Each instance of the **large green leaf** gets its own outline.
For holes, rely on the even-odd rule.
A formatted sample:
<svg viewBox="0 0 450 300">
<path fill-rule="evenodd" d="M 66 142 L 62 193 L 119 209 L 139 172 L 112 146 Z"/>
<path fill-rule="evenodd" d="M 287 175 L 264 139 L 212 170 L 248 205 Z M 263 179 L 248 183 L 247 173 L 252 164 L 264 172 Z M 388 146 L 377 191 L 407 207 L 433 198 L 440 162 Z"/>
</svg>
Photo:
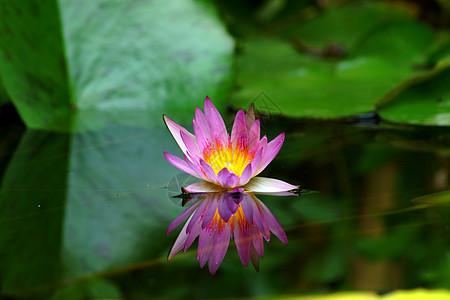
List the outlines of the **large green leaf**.
<svg viewBox="0 0 450 300">
<path fill-rule="evenodd" d="M 70 94 L 67 79 L 67 68 L 64 57 L 63 41 L 61 37 L 61 25 L 56 1 L 45 1 L 41 2 L 1 0 L 0 20 L 0 75 L 7 91 L 25 123 L 30 127 L 34 128 L 45 127 L 68 127 L 73 112 L 70 103 Z"/>
<path fill-rule="evenodd" d="M 186 120 L 193 106 L 200 104 L 205 96 L 209 94 L 216 103 L 222 103 L 226 99 L 231 80 L 230 72 L 233 48 L 233 42 L 225 30 L 212 6 L 206 1 L 180 0 L 172 1 L 111 1 L 107 0 L 81 1 L 76 0 L 62 1 L 55 0 L 40 2 L 1 0 L 0 22 L 0 72 L 9 93 L 22 118 L 29 127 L 63 130 L 72 129 L 75 125 L 81 127 L 99 127 L 106 122 L 140 124 L 160 123 L 160 114 L 165 113 L 178 114 Z"/>
<path fill-rule="evenodd" d="M 424 59 L 424 50 L 432 39 L 432 32 L 428 27 L 402 16 L 382 17 L 382 11 L 371 6 L 374 14 L 380 20 L 367 29 L 363 19 L 350 18 L 348 23 L 344 22 L 342 30 L 326 30 L 329 19 L 335 14 L 339 15 L 338 21 L 343 18 L 339 8 L 322 17 L 318 16 L 314 27 L 308 27 L 314 34 L 315 39 L 310 36 L 305 36 L 307 41 L 311 41 L 312 46 L 324 41 L 333 42 L 343 41 L 344 48 L 349 47 L 347 56 L 339 59 L 328 59 L 298 52 L 292 44 L 284 40 L 273 38 L 254 38 L 244 42 L 242 54 L 238 58 L 238 88 L 232 99 L 237 106 L 245 106 L 254 101 L 256 105 L 260 102 L 260 110 L 269 113 L 279 112 L 287 116 L 298 117 L 333 118 L 370 112 L 374 110 L 376 101 L 393 88 L 398 81 L 408 77 L 415 72 L 413 66 Z M 303 41 L 303 36 L 297 36 L 297 38 Z M 362 25 L 366 30 L 360 31 Z M 341 37 L 346 35 L 348 39 Z"/>
</svg>

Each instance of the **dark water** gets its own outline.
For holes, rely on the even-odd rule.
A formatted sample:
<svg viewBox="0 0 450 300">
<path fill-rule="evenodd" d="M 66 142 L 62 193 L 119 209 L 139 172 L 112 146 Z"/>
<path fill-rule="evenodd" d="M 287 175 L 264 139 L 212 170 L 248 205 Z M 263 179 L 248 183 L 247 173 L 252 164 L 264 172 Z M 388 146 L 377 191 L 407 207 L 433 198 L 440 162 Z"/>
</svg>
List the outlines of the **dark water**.
<svg viewBox="0 0 450 300">
<path fill-rule="evenodd" d="M 450 196 L 430 197 L 413 201 L 417 197 L 450 189 L 450 131 L 445 129 L 398 127 L 372 122 L 297 122 L 286 120 L 268 119 L 263 121 L 262 131 L 272 138 L 282 131 L 286 132 L 286 141 L 279 155 L 261 175 L 282 179 L 314 191 L 298 197 L 259 197 L 277 217 L 287 233 L 289 245 L 285 246 L 275 237 L 265 245 L 265 256 L 260 262 L 260 272 L 241 264 L 233 243 L 215 276 L 211 276 L 206 268 L 200 269 L 196 256 L 196 242 L 187 253 L 179 253 L 168 263 L 167 255 L 182 226 L 166 237 L 166 226 L 183 210 L 178 200 L 168 197 L 177 187 L 172 179 L 181 173 L 164 160 L 163 151 L 180 154 L 176 145 L 166 128 L 149 129 L 111 126 L 96 132 L 86 132 L 69 135 L 30 130 L 17 126 L 3 126 L 0 138 L 0 280 L 2 297 L 14 299 L 83 299 L 106 298 L 121 299 L 255 297 L 311 294 L 364 289 L 380 292 L 421 287 L 434 288 L 450 288 L 450 254 L 449 250 Z"/>
</svg>

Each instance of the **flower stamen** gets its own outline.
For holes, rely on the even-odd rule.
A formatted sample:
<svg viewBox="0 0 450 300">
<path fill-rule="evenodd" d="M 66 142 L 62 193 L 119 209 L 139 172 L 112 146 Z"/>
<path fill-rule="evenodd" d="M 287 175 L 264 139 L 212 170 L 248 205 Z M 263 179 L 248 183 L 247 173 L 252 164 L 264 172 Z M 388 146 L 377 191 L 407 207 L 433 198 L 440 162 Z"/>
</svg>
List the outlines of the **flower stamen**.
<svg viewBox="0 0 450 300">
<path fill-rule="evenodd" d="M 249 147 L 244 147 L 242 144 L 238 145 L 234 150 L 230 142 L 225 148 L 219 140 L 215 140 L 214 144 L 210 143 L 204 148 L 203 153 L 203 160 L 209 164 L 217 175 L 223 168 L 227 168 L 228 170 L 236 175 L 241 176 L 243 171 L 246 167 L 252 160 L 255 154 L 247 148 Z"/>
</svg>

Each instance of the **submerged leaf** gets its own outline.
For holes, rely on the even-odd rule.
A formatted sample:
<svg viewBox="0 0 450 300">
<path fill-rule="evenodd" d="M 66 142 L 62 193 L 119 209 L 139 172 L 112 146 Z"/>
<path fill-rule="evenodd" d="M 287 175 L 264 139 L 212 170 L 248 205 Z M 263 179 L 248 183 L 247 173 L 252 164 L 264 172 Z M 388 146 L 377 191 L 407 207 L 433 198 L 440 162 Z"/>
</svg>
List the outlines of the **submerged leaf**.
<svg viewBox="0 0 450 300">
<path fill-rule="evenodd" d="M 412 202 L 425 204 L 436 205 L 449 205 L 450 203 L 450 189 L 449 191 L 445 191 L 426 195 L 414 198 Z"/>
</svg>

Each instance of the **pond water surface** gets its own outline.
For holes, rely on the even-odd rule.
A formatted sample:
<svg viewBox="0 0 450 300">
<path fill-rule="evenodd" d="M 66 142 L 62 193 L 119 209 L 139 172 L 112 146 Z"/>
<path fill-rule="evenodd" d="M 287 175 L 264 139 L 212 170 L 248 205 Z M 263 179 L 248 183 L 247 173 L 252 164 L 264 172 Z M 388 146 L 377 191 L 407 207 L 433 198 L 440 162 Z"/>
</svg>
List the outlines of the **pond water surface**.
<svg viewBox="0 0 450 300">
<path fill-rule="evenodd" d="M 166 236 L 167 226 L 183 209 L 178 198 L 170 198 L 179 187 L 174 179 L 181 172 L 164 160 L 163 151 L 181 154 L 166 128 L 145 129 L 112 125 L 99 131 L 70 134 L 61 134 L 25 129 L 19 126 L 5 126 L 0 137 L 0 280 L 2 297 L 14 299 L 30 298 L 47 299 L 122 298 L 126 299 L 207 298 L 300 295 L 355 290 L 372 290 L 382 293 L 397 289 L 425 288 L 450 288 L 450 255 L 449 250 L 450 196 L 415 198 L 450 189 L 450 131 L 446 129 L 399 127 L 378 123 L 374 120 L 351 122 L 302 122 L 270 118 L 262 121 L 262 131 L 271 139 L 281 132 L 286 132 L 286 140 L 278 156 L 261 175 L 285 180 L 310 191 L 298 197 L 258 196 L 279 220 L 286 232 L 289 243 L 287 247 L 274 237 L 264 245 L 265 253 L 258 272 L 241 264 L 235 246 L 231 243 L 223 262 L 213 277 L 206 268 L 201 269 L 196 258 L 196 241 L 186 253 L 180 253 L 168 262 L 167 255 L 182 226 Z"/>
</svg>

